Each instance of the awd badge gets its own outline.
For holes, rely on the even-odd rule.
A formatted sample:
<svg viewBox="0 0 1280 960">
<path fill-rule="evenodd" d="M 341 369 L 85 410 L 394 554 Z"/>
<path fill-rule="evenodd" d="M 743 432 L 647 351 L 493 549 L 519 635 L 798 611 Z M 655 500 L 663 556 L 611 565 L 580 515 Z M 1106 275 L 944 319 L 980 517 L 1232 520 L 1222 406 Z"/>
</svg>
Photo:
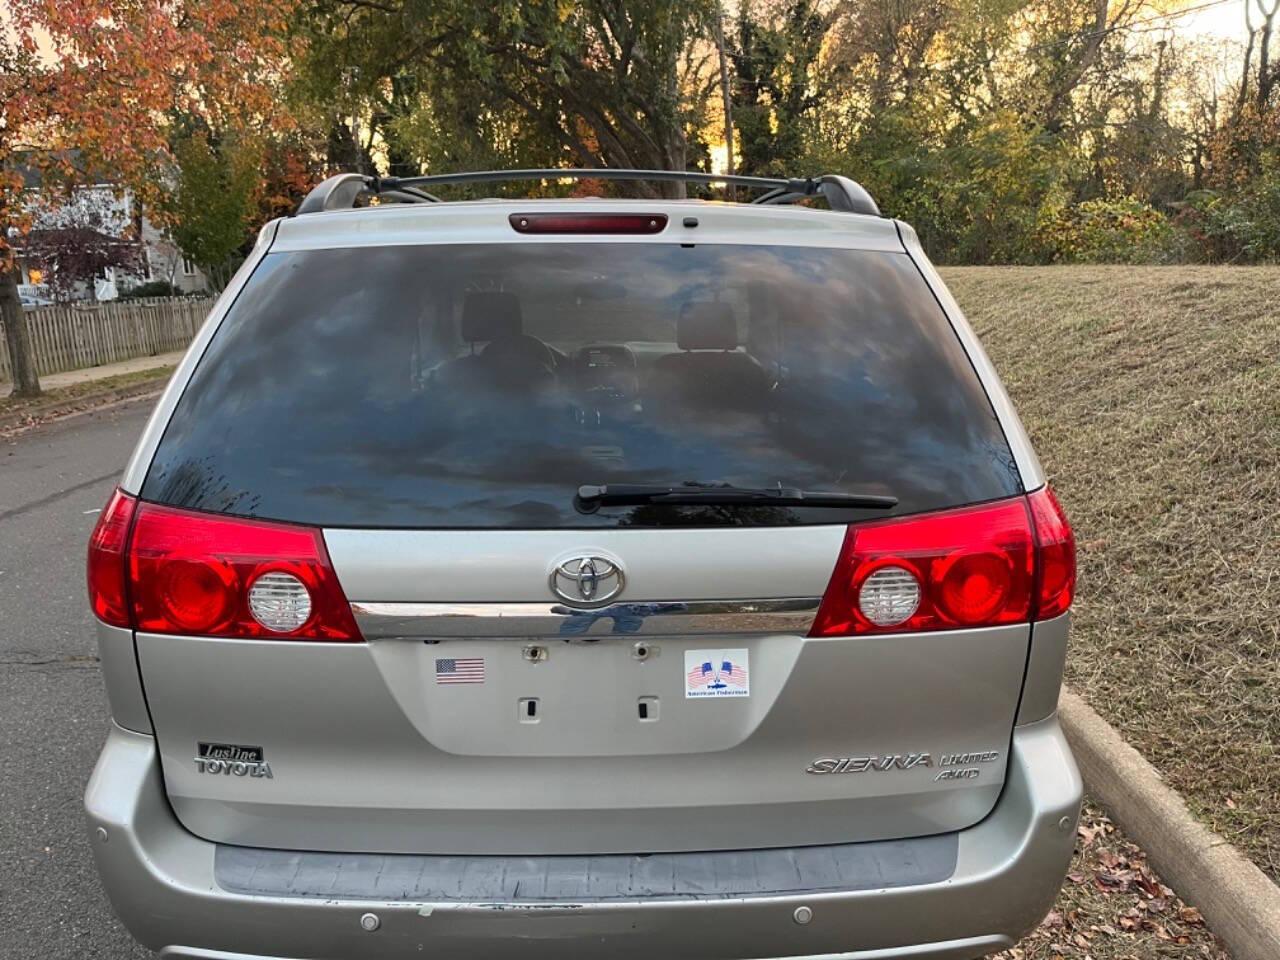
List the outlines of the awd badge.
<svg viewBox="0 0 1280 960">
<path fill-rule="evenodd" d="M 263 747 L 218 743 L 197 742 L 197 755 L 194 760 L 198 773 L 273 778 L 269 764 L 265 760 Z"/>
</svg>

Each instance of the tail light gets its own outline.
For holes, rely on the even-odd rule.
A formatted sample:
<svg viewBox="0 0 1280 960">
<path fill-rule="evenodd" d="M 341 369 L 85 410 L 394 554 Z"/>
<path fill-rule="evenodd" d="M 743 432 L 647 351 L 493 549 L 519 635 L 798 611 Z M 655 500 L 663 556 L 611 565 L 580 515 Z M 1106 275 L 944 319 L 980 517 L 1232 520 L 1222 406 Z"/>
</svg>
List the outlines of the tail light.
<svg viewBox="0 0 1280 960">
<path fill-rule="evenodd" d="M 117 491 L 99 522 L 90 546 L 89 570 L 90 594 L 95 613 L 107 622 L 148 632 L 255 638 L 361 642 L 362 638 L 327 554 L 321 531 L 310 527 L 189 512 L 147 503 L 139 503 Z"/>
<path fill-rule="evenodd" d="M 95 616 L 112 626 L 127 627 L 131 625 L 126 584 L 126 550 L 130 526 L 136 502 L 133 498 L 117 489 L 112 494 L 99 517 L 90 539 L 87 562 L 87 578 L 90 606 Z"/>
<path fill-rule="evenodd" d="M 1067 611 L 1073 599 L 1076 575 L 1076 559 L 1074 537 L 1063 510 L 1050 488 L 1046 486 L 1028 496 L 1029 503 L 1037 544 L 1036 575 L 1037 579 L 1035 620 L 1048 620 Z"/>
<path fill-rule="evenodd" d="M 1070 604 L 1074 581 L 1074 552 L 1070 530 L 1059 505 L 1047 488 L 1030 496 L 943 512 L 849 526 L 838 562 L 811 631 L 812 636 L 929 631 L 972 628 L 1045 619 L 1065 611 Z"/>
</svg>

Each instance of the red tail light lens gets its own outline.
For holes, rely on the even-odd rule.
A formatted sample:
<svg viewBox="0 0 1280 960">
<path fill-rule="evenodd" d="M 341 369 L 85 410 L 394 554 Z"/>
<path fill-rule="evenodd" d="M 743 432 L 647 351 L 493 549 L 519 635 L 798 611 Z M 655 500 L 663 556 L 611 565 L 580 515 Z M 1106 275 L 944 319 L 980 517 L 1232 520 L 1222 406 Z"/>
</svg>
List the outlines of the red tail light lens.
<svg viewBox="0 0 1280 960">
<path fill-rule="evenodd" d="M 147 632 L 356 642 L 362 639 L 328 557 L 320 530 L 288 524 L 230 518 L 144 504 L 138 508 L 128 560 L 129 586 L 136 629 Z M 287 575 L 304 586 L 307 596 L 288 598 L 291 610 L 304 610 L 305 616 L 291 620 L 262 612 L 280 606 L 262 603 L 262 596 L 292 582 L 281 575 Z M 254 604 L 251 610 L 250 594 L 264 576 Z"/>
<path fill-rule="evenodd" d="M 1048 620 L 1067 611 L 1073 599 L 1076 576 L 1076 558 L 1074 537 L 1064 512 L 1050 488 L 1046 486 L 1028 496 L 1037 545 L 1037 582 L 1035 620 Z"/>
<path fill-rule="evenodd" d="M 1026 502 L 1022 497 L 997 503 L 931 514 L 850 526 L 834 573 L 810 633 L 819 636 L 959 629 L 1028 621 L 1031 615 L 1034 575 L 1032 531 Z M 894 602 L 885 602 L 885 589 L 892 587 Z"/>
<path fill-rule="evenodd" d="M 130 526 L 136 502 L 133 498 L 117 489 L 112 494 L 100 515 L 89 542 L 87 565 L 87 578 L 90 606 L 95 616 L 112 626 L 127 627 L 131 625 L 126 585 L 126 550 Z"/>
</svg>

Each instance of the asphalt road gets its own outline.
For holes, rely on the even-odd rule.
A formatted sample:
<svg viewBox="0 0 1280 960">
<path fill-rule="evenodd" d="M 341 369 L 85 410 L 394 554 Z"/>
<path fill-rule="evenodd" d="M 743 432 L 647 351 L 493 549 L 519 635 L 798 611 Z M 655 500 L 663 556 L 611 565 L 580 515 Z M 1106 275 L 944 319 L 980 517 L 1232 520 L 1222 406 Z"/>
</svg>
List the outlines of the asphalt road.
<svg viewBox="0 0 1280 960">
<path fill-rule="evenodd" d="M 154 956 L 135 944 L 113 914 L 97 878 L 83 826 L 80 797 L 105 736 L 109 716 L 84 587 L 85 550 L 96 516 L 118 478 L 154 400 L 146 400 L 40 428 L 0 444 L 0 959 L 5 960 L 48 960 L 101 958 L 137 960 Z"/>
<path fill-rule="evenodd" d="M 36 429 L 13 440 L 0 440 L 0 960 L 145 960 L 154 956 L 136 945 L 113 914 L 98 880 L 83 828 L 81 795 L 105 735 L 109 716 L 83 584 L 87 538 L 140 433 L 153 401 L 148 399 Z M 1142 931 L 1130 945 L 1135 956 L 1226 956 L 1209 948 L 1203 928 L 1192 927 L 1196 941 L 1181 949 Z M 1121 903 L 1080 903 L 1077 894 L 1058 902 L 1059 915 L 1082 913 L 1084 925 L 1112 922 Z M 1093 868 L 1078 858 L 1072 868 L 1086 873 Z"/>
</svg>

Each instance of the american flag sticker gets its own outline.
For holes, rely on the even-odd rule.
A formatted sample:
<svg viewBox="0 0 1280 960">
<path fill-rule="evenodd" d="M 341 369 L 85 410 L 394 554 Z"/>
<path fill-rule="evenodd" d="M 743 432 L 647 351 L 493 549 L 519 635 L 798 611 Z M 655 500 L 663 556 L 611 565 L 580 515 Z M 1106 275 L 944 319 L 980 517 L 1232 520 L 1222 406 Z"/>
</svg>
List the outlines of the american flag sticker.
<svg viewBox="0 0 1280 960">
<path fill-rule="evenodd" d="M 685 685 L 686 698 L 721 697 L 749 697 L 749 661 L 747 648 L 714 650 L 687 650 L 684 655 Z"/>
<path fill-rule="evenodd" d="M 435 663 L 435 679 L 437 684 L 466 684 L 483 683 L 485 678 L 485 667 L 483 658 L 436 658 Z"/>
</svg>

